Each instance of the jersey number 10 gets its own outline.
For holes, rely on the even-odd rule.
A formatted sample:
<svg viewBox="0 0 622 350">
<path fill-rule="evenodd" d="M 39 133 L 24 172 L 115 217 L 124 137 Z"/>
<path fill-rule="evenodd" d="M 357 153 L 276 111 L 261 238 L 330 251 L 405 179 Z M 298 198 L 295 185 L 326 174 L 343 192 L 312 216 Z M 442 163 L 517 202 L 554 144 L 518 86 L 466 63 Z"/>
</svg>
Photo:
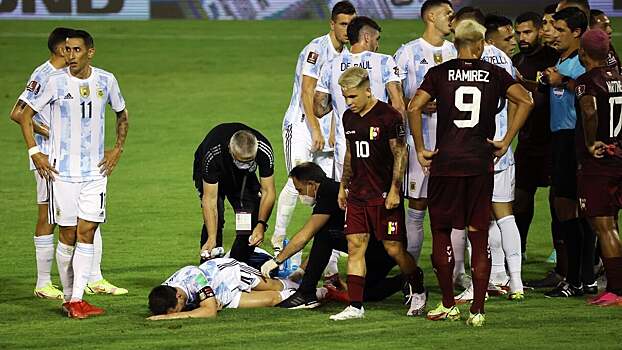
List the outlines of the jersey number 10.
<svg viewBox="0 0 622 350">
<path fill-rule="evenodd" d="M 462 112 L 471 112 L 471 118 L 467 120 L 454 120 L 454 124 L 459 128 L 473 128 L 478 124 L 480 115 L 481 93 L 480 89 L 476 87 L 472 86 L 461 86 L 456 90 L 455 95 L 455 107 Z M 472 102 L 468 103 L 464 102 L 464 95 L 472 95 Z"/>
<path fill-rule="evenodd" d="M 366 141 L 355 141 L 356 149 L 356 154 L 357 158 L 368 158 L 370 153 L 369 148 L 369 143 Z"/>
<path fill-rule="evenodd" d="M 610 111 L 610 137 L 614 138 L 618 136 L 622 128 L 622 97 L 609 97 Z M 618 122 L 614 128 L 614 107 L 617 105 L 621 106 L 620 111 Z"/>
</svg>

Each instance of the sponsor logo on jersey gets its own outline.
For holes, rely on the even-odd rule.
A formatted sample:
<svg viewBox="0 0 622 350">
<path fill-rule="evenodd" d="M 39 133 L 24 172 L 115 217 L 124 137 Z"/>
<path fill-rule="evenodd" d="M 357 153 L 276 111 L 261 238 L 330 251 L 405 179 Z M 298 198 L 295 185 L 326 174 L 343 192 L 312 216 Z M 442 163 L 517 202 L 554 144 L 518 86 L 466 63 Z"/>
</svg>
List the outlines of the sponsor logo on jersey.
<svg viewBox="0 0 622 350">
<path fill-rule="evenodd" d="M 73 96 L 69 93 L 67 93 L 64 98 L 65 100 L 69 99 L 73 99 Z"/>
<path fill-rule="evenodd" d="M 88 85 L 83 85 L 85 86 L 80 86 L 79 91 L 80 91 L 80 95 L 85 98 L 89 96 L 90 94 L 90 89 Z"/>
<path fill-rule="evenodd" d="M 37 81 L 33 80 L 28 83 L 26 87 L 27 90 L 34 93 L 35 95 L 39 93 L 41 86 Z"/>
<path fill-rule="evenodd" d="M 559 98 L 563 97 L 564 93 L 564 88 L 554 88 L 552 89 L 554 96 L 555 96 Z"/>
<path fill-rule="evenodd" d="M 380 128 L 378 127 L 370 127 L 370 131 L 369 136 L 370 136 L 370 140 L 378 140 L 380 136 Z"/>
<path fill-rule="evenodd" d="M 315 52 L 311 51 L 313 52 L 309 52 L 309 54 L 307 58 L 307 62 L 312 64 L 316 64 L 319 57 L 319 55 Z"/>
<path fill-rule="evenodd" d="M 347 135 L 349 135 L 357 133 L 354 131 L 356 130 L 349 130 L 344 133 Z"/>
<path fill-rule="evenodd" d="M 420 61 L 420 64 L 423 64 L 421 65 L 426 64 L 427 66 L 428 63 L 426 59 L 424 58 Z"/>
<path fill-rule="evenodd" d="M 398 222 L 396 221 L 389 221 L 388 224 L 388 228 L 387 233 L 388 235 L 392 235 L 397 233 L 398 226 Z"/>
</svg>

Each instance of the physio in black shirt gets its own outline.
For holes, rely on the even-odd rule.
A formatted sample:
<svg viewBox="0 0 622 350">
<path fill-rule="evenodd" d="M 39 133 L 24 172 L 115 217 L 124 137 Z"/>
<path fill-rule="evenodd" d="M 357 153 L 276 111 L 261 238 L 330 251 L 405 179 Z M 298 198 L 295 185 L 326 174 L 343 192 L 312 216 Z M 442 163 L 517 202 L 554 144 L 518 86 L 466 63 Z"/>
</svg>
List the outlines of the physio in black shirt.
<svg viewBox="0 0 622 350">
<path fill-rule="evenodd" d="M 225 123 L 214 127 L 206 136 L 195 152 L 193 171 L 193 178 L 201 201 L 203 217 L 203 224 L 201 238 L 201 259 L 208 258 L 213 248 L 223 246 L 222 233 L 224 225 L 224 198 L 226 197 L 235 211 L 235 225 L 236 237 L 231 250 L 231 257 L 247 263 L 255 247 L 263 242 L 268 220 L 274 205 L 276 194 L 274 179 L 274 159 L 272 147 L 267 139 L 259 132 L 241 123 Z M 255 173 L 259 172 L 259 180 Z"/>
</svg>

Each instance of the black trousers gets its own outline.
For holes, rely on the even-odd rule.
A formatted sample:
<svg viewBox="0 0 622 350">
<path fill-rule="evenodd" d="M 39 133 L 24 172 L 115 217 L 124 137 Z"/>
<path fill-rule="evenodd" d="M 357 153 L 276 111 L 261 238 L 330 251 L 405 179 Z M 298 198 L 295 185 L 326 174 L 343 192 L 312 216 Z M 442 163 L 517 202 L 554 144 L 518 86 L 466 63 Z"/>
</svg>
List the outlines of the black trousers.
<svg viewBox="0 0 622 350">
<path fill-rule="evenodd" d="M 367 270 L 364 297 L 364 301 L 377 301 L 385 299 L 400 290 L 404 284 L 401 275 L 388 278 L 387 276 L 396 263 L 386 252 L 383 245 L 373 237 L 370 237 L 365 257 Z M 321 229 L 314 237 L 310 253 L 307 267 L 299 289 L 304 294 L 315 295 L 316 287 L 329 260 L 333 249 L 344 252 L 348 252 L 346 239 L 342 230 L 334 231 L 326 229 Z"/>
<path fill-rule="evenodd" d="M 224 201 L 226 197 L 234 210 L 243 209 L 251 212 L 251 227 L 255 227 L 257 223 L 260 198 L 260 192 L 258 184 L 248 184 L 244 192 L 242 202 L 240 199 L 240 189 L 229 191 L 219 191 L 217 202 L 217 229 L 216 246 L 223 246 L 223 231 L 225 224 L 225 206 Z M 248 263 L 251 255 L 254 251 L 254 247 L 248 245 L 249 235 L 237 235 L 231 248 L 230 257 L 242 262 Z M 208 236 L 206 225 L 203 223 L 201 234 L 200 248 L 206 243 Z M 202 198 L 203 193 L 202 189 L 198 189 L 200 198 Z M 232 230 L 235 231 L 235 226 Z"/>
</svg>

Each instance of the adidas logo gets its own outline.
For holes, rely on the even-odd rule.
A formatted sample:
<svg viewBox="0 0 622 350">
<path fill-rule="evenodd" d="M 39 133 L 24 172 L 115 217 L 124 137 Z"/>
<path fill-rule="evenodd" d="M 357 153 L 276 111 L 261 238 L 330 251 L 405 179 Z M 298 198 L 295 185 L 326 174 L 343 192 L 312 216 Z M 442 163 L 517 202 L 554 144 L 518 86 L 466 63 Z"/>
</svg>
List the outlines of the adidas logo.
<svg viewBox="0 0 622 350">
<path fill-rule="evenodd" d="M 425 58 L 423 58 L 420 63 L 421 64 L 428 64 L 428 63 Z"/>
<path fill-rule="evenodd" d="M 65 95 L 64 99 L 73 99 L 72 95 L 69 93 L 66 94 L 68 95 Z"/>
</svg>

